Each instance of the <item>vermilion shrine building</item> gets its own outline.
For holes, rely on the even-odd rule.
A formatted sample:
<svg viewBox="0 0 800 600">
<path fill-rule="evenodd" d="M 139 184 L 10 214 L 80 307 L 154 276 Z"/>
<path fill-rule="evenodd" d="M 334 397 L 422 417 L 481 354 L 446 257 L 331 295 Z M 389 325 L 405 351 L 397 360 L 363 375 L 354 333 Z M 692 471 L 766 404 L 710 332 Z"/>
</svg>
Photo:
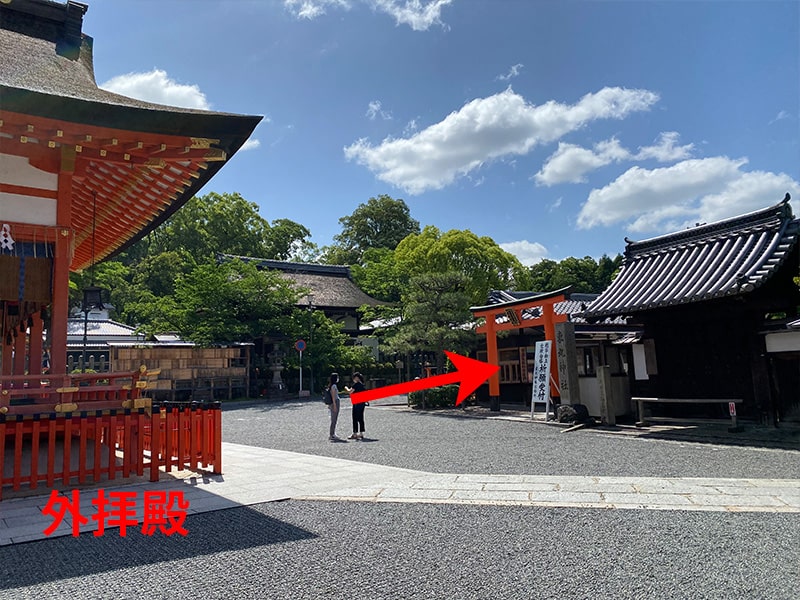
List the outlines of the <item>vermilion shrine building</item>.
<svg viewBox="0 0 800 600">
<path fill-rule="evenodd" d="M 134 372 L 123 384 L 106 374 L 104 390 L 98 381 L 67 374 L 67 328 L 70 272 L 85 269 L 129 247 L 169 217 L 202 188 L 249 137 L 261 118 L 164 106 L 117 95 L 98 88 L 94 79 L 91 37 L 82 34 L 82 21 L 88 5 L 73 1 L 17 0 L 0 3 L 0 344 L 0 443 L 13 432 L 20 436 L 29 431 L 26 415 L 49 415 L 36 428 L 39 434 L 52 423 L 62 433 L 72 425 L 85 438 L 85 428 L 109 427 L 108 422 L 81 424 L 98 410 L 132 409 L 138 396 Z M 50 368 L 47 377 L 42 377 L 43 331 L 49 342 Z M 15 488 L 26 477 L 16 472 Z M 98 301 L 89 289 L 88 302 Z M 103 436 L 110 443 L 109 429 Z"/>
</svg>

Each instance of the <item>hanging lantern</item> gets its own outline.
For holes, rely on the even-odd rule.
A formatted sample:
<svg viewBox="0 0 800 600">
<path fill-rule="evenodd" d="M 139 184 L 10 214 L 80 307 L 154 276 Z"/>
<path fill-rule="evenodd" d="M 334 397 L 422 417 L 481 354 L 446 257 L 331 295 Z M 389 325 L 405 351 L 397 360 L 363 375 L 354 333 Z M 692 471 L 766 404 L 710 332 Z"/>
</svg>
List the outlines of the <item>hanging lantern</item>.
<svg viewBox="0 0 800 600">
<path fill-rule="evenodd" d="M 87 313 L 95 308 L 104 309 L 103 300 L 103 289 L 95 286 L 88 286 L 83 291 L 83 296 L 82 311 Z"/>
</svg>

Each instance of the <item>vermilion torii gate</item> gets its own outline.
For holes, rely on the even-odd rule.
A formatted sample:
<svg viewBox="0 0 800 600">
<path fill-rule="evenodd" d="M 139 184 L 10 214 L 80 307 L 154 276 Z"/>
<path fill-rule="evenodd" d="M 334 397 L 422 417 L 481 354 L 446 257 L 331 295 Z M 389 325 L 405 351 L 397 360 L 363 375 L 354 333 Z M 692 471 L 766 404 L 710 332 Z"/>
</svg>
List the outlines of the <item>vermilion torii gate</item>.
<svg viewBox="0 0 800 600">
<path fill-rule="evenodd" d="M 555 324 L 568 321 L 568 314 L 558 313 L 555 309 L 556 304 L 566 301 L 571 288 L 567 287 L 562 289 L 525 298 L 486 306 L 474 307 L 470 309 L 474 317 L 482 318 L 484 322 L 476 329 L 477 333 L 486 335 L 488 362 L 495 365 L 499 365 L 497 341 L 497 332 L 515 330 L 533 327 L 543 327 L 545 339 L 553 342 L 551 347 L 550 376 L 551 396 L 559 395 L 557 388 L 559 380 L 558 367 L 555 355 L 556 348 L 555 339 Z M 500 373 L 495 373 L 489 380 L 489 388 L 490 402 L 492 410 L 499 410 L 500 398 Z"/>
</svg>

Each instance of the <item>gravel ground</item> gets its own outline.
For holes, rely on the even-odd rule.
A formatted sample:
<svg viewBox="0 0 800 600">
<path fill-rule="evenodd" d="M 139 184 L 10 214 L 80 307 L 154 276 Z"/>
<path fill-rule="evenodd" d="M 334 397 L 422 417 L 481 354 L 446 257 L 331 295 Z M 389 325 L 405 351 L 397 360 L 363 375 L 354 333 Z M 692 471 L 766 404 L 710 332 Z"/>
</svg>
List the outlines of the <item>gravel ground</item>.
<svg viewBox="0 0 800 600">
<path fill-rule="evenodd" d="M 187 519 L 188 537 L 143 536 L 136 531 L 121 539 L 116 530 L 101 537 L 55 538 L 0 548 L 0 598 L 146 598 L 389 599 L 580 598 L 593 599 L 795 599 L 800 585 L 800 514 L 696 512 L 333 502 L 285 501 L 193 515 Z M 328 443 L 326 409 L 315 401 L 226 406 L 223 417 L 225 441 L 437 472 L 647 476 L 765 477 L 800 478 L 800 452 L 650 440 L 586 430 L 562 434 L 559 429 L 541 424 L 437 416 L 371 406 L 365 415 L 371 442 Z M 342 413 L 341 435 L 350 431 L 349 410 Z"/>
<path fill-rule="evenodd" d="M 791 515 L 640 511 L 611 511 L 506 507 L 307 502 L 291 501 L 226 510 L 189 517 L 187 538 L 128 536 L 58 538 L 0 549 L 0 597 L 10 600 L 20 598 L 206 598 L 455 599 L 598 598 L 619 599 L 795 599 L 800 576 L 798 518 Z"/>
<path fill-rule="evenodd" d="M 223 439 L 229 442 L 347 459 L 438 473 L 469 473 L 673 477 L 779 478 L 800 479 L 800 451 L 696 443 L 636 437 L 587 429 L 566 433 L 561 428 L 539 423 L 470 418 L 376 406 L 369 406 L 364 413 L 369 442 L 330 443 L 327 439 L 329 412 L 320 401 L 288 401 L 279 403 L 229 405 L 223 413 Z M 337 430 L 344 438 L 351 430 L 351 415 L 345 399 Z"/>
</svg>

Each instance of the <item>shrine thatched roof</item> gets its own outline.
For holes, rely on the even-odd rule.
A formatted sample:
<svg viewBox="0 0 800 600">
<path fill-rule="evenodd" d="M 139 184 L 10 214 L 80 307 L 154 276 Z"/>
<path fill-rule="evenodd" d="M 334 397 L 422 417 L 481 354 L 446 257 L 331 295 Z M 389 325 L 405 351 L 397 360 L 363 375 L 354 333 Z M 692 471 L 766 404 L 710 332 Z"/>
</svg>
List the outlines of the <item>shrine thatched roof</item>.
<svg viewBox="0 0 800 600">
<path fill-rule="evenodd" d="M 75 251 L 71 269 L 76 270 L 119 253 L 158 226 L 199 191 L 246 141 L 262 117 L 165 106 L 130 98 L 97 88 L 93 66 L 93 39 L 82 33 L 82 21 L 88 5 L 71 1 L 65 3 L 42 0 L 19 0 L 0 4 L 0 154 L 25 157 L 60 168 L 65 151 L 75 157 L 71 204 L 72 226 L 75 232 Z M 95 207 L 97 218 L 95 236 L 92 218 Z"/>
<path fill-rule="evenodd" d="M 386 304 L 370 296 L 361 290 L 353 280 L 348 266 L 281 261 L 248 257 L 224 255 L 224 258 L 237 259 L 255 264 L 258 268 L 279 271 L 283 277 L 291 281 L 296 288 L 308 291 L 306 296 L 300 299 L 301 304 L 311 303 L 316 307 L 322 309 L 355 309 L 364 305 L 375 306 Z"/>
</svg>

